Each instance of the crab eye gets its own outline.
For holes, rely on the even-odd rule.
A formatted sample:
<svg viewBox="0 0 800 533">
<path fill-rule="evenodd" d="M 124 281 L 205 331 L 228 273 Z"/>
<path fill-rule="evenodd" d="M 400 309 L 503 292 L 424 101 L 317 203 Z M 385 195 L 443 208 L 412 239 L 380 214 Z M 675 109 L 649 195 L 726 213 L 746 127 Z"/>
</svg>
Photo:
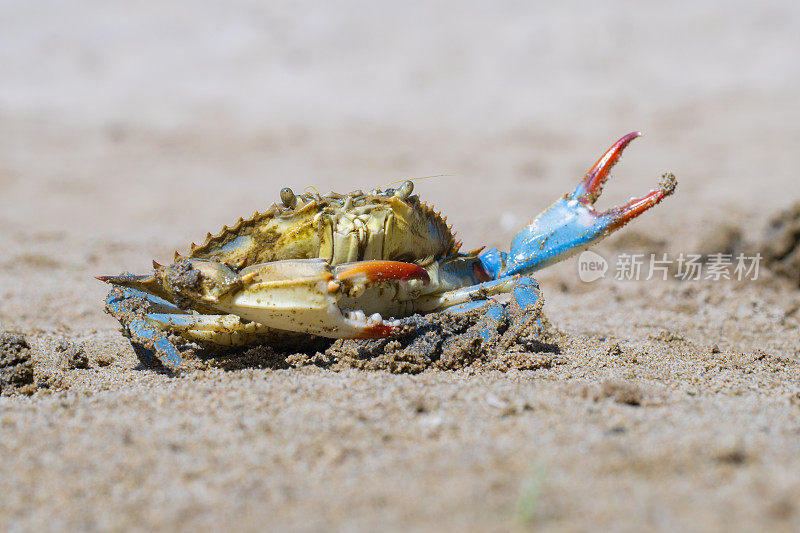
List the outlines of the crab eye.
<svg viewBox="0 0 800 533">
<path fill-rule="evenodd" d="M 283 187 L 280 192 L 280 197 L 283 205 L 287 208 L 294 208 L 297 203 L 297 199 L 292 189 L 288 187 Z"/>
<path fill-rule="evenodd" d="M 413 191 L 414 185 L 412 181 L 408 180 L 402 183 L 398 189 L 394 193 L 396 197 L 403 198 L 408 198 Z"/>
</svg>

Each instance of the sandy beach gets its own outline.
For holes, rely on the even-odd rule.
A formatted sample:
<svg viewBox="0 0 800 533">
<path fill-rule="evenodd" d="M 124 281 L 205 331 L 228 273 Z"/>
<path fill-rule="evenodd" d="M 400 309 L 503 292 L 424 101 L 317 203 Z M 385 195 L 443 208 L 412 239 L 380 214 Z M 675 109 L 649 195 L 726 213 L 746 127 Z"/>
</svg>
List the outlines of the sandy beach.
<svg viewBox="0 0 800 533">
<path fill-rule="evenodd" d="M 800 292 L 792 262 L 737 279 L 680 280 L 676 268 L 680 254 L 757 254 L 774 249 L 779 238 L 795 244 L 790 221 L 770 233 L 770 221 L 800 200 L 800 6 L 793 2 L 563 3 L 536 6 L 521 2 L 479 3 L 302 2 L 270 5 L 246 1 L 0 3 L 0 332 L 0 479 L 0 530 L 484 531 L 797 530 L 800 526 Z M 680 181 L 675 195 L 593 249 L 611 264 L 604 278 L 583 282 L 576 257 L 536 273 L 559 350 L 525 353 L 522 366 L 500 352 L 496 364 L 468 364 L 452 371 L 431 363 L 419 374 L 316 364 L 211 367 L 175 376 L 142 366 L 102 302 L 109 287 L 93 276 L 146 271 L 225 225 L 279 200 L 279 189 L 366 190 L 410 177 L 439 176 L 415 182 L 415 192 L 446 214 L 467 250 L 486 245 L 505 249 L 517 230 L 574 185 L 611 143 L 634 129 L 646 134 L 630 145 L 597 205 L 604 209 L 645 193 L 669 170 Z M 617 280 L 621 258 L 635 254 L 668 258 L 668 279 Z"/>
</svg>

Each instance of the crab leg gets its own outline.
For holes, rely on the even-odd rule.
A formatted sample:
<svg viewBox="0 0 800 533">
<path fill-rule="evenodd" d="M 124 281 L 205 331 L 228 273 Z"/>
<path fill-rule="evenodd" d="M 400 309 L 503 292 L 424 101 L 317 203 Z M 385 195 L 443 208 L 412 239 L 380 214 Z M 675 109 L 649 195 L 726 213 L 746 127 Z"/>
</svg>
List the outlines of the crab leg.
<svg viewBox="0 0 800 533">
<path fill-rule="evenodd" d="M 497 302 L 492 301 L 489 297 L 511 292 L 513 302 L 523 310 L 528 310 L 539 303 L 542 295 L 538 284 L 533 277 L 515 275 L 443 293 L 439 298 L 440 306 L 436 309 L 427 309 L 427 311 L 445 311 L 451 313 L 464 313 L 487 306 L 488 309 L 494 309 Z"/>
<path fill-rule="evenodd" d="M 219 315 L 189 314 L 181 315 L 169 313 L 148 313 L 145 321 L 160 330 L 173 332 L 190 341 L 214 344 L 220 346 L 241 346 L 259 343 L 285 342 L 299 334 L 274 329 L 259 323 L 243 321 L 237 316 L 231 314 Z"/>
<path fill-rule="evenodd" d="M 446 309 L 445 312 L 453 314 L 461 314 L 477 310 L 481 310 L 484 323 L 480 329 L 479 334 L 484 342 L 488 343 L 497 337 L 500 325 L 507 315 L 505 306 L 491 300 L 484 300 L 465 303 Z"/>
<path fill-rule="evenodd" d="M 598 212 L 594 208 L 594 202 L 598 199 L 614 165 L 618 162 L 626 146 L 641 134 L 636 131 L 624 136 L 611 146 L 587 173 L 575 189 L 558 200 L 538 216 L 513 239 L 510 252 L 506 254 L 493 249 L 481 253 L 481 264 L 490 276 L 497 277 L 521 273 L 530 273 L 582 251 L 626 224 L 673 193 L 677 183 L 673 174 L 664 174 L 658 188 L 639 198 L 633 198 L 625 205 Z"/>
<path fill-rule="evenodd" d="M 116 287 L 106 297 L 107 311 L 119 320 L 125 332 L 130 339 L 141 362 L 147 366 L 152 366 L 156 360 L 160 361 L 165 367 L 173 371 L 179 371 L 184 364 L 183 360 L 179 352 L 162 331 L 150 324 L 146 319 L 147 314 L 134 312 L 134 299 L 143 298 L 150 307 L 169 312 L 184 313 L 180 309 L 158 297 L 133 289 Z"/>
<path fill-rule="evenodd" d="M 505 305 L 489 299 L 484 299 L 466 302 L 446 309 L 446 312 L 457 314 L 469 312 L 478 309 L 482 310 L 483 318 L 479 333 L 485 342 L 489 342 L 496 338 L 499 334 L 498 330 L 501 324 L 508 316 L 508 310 L 511 305 L 515 306 L 525 314 L 534 309 L 541 301 L 541 292 L 538 284 L 532 277 L 524 276 L 513 276 L 494 281 L 496 282 L 504 282 L 502 286 L 511 294 L 511 300 Z M 488 285 L 484 283 L 475 287 Z"/>
<path fill-rule="evenodd" d="M 515 275 L 457 289 L 443 293 L 420 298 L 415 304 L 415 310 L 424 313 L 446 310 L 468 311 L 481 306 L 472 306 L 477 303 L 483 304 L 487 301 L 488 297 L 512 292 L 520 277 Z"/>
</svg>

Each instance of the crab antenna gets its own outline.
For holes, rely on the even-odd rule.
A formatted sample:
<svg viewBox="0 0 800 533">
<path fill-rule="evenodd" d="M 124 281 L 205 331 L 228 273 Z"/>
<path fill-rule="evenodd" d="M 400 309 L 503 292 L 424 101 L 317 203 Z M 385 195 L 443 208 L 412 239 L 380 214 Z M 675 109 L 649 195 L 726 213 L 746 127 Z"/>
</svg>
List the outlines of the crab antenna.
<svg viewBox="0 0 800 533">
<path fill-rule="evenodd" d="M 408 181 L 417 181 L 427 179 L 431 179 L 435 178 L 453 176 L 450 174 L 440 174 L 436 175 L 424 176 L 419 177 L 403 178 L 389 182 L 377 188 L 384 189 L 389 186 Z"/>
</svg>

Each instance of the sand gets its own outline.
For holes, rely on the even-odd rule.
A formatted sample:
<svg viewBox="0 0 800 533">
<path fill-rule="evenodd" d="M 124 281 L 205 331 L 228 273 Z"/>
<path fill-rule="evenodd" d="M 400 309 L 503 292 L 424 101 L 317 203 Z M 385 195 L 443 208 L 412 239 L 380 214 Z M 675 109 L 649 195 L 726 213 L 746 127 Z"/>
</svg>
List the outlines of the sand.
<svg viewBox="0 0 800 533">
<path fill-rule="evenodd" d="M 793 2 L 568 3 L 555 5 L 430 3 L 415 5 L 305 2 L 281 6 L 247 2 L 91 4 L 74 1 L 46 6 L 13 2 L 0 7 L 0 331 L 23 335 L 28 348 L 12 338 L 15 356 L 0 356 L 0 376 L 15 375 L 0 397 L 0 530 L 230 529 L 375 530 L 797 530 L 800 526 L 800 291 L 790 274 L 761 269 L 757 280 L 616 280 L 614 268 L 592 284 L 580 281 L 575 258 L 537 274 L 559 350 L 498 353 L 474 365 L 417 365 L 412 373 L 381 364 L 381 353 L 361 368 L 329 361 L 256 357 L 174 376 L 143 367 L 102 306 L 107 288 L 94 275 L 144 271 L 222 227 L 278 200 L 280 188 L 350 191 L 415 176 L 446 175 L 417 182 L 415 191 L 445 213 L 467 247 L 506 246 L 519 227 L 573 185 L 611 142 L 637 128 L 647 134 L 630 146 L 599 203 L 602 209 L 646 192 L 668 170 L 680 180 L 676 195 L 595 249 L 610 261 L 625 253 L 704 254 L 775 249 L 773 220 L 800 199 L 795 169 L 800 168 L 800 8 Z"/>
</svg>

